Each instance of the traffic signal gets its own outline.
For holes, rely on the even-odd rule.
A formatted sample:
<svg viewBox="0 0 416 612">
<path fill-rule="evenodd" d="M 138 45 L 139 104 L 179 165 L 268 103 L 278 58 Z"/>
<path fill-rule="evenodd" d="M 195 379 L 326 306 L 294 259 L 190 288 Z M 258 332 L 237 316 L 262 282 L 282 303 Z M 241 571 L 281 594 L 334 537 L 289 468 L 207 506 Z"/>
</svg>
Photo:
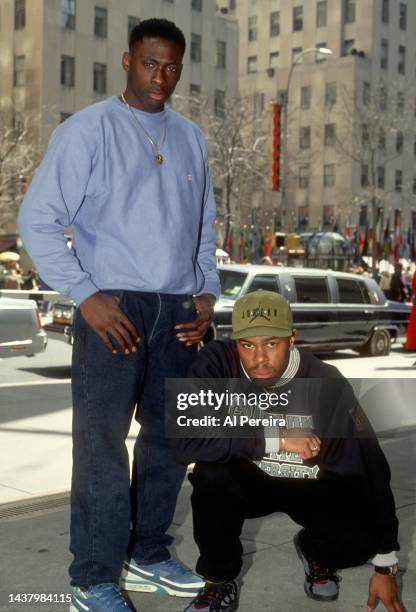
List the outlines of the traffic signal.
<svg viewBox="0 0 416 612">
<path fill-rule="evenodd" d="M 280 191 L 280 148 L 281 138 L 280 140 L 281 132 L 281 113 L 282 105 L 277 103 L 273 105 L 272 135 L 272 191 Z"/>
</svg>

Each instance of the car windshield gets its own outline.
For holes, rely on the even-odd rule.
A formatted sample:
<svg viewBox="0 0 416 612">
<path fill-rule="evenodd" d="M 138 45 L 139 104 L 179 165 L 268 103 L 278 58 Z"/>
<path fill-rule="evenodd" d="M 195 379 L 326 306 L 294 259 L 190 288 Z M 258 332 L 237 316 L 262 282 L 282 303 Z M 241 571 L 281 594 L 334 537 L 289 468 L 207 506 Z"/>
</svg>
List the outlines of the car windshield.
<svg viewBox="0 0 416 612">
<path fill-rule="evenodd" d="M 238 272 L 229 270 L 220 269 L 219 272 L 221 287 L 221 291 L 220 298 L 225 299 L 235 300 L 239 296 L 242 287 L 247 276 L 247 274 L 242 272 Z"/>
</svg>

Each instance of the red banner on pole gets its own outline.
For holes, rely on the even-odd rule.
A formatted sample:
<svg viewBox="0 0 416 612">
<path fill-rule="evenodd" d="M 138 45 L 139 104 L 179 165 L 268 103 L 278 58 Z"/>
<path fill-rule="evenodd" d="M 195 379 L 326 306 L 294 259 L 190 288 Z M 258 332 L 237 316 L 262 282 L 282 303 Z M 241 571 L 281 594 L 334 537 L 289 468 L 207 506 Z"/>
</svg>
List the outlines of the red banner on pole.
<svg viewBox="0 0 416 612">
<path fill-rule="evenodd" d="M 273 106 L 273 114 L 272 153 L 272 191 L 280 191 L 280 170 L 281 136 L 281 113 L 282 105 L 275 103 Z"/>
</svg>

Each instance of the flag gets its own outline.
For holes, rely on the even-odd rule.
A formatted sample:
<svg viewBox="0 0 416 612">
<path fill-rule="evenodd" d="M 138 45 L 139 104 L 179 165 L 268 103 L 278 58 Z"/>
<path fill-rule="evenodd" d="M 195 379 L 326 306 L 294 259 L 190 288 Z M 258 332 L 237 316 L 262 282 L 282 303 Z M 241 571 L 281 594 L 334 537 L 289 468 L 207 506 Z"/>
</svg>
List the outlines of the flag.
<svg viewBox="0 0 416 612">
<path fill-rule="evenodd" d="M 230 226 L 228 236 L 225 247 L 226 247 L 226 249 L 230 255 L 232 254 L 233 244 L 233 230 Z"/>
<path fill-rule="evenodd" d="M 272 251 L 272 242 L 271 237 L 270 226 L 266 226 L 265 245 L 265 256 L 270 257 L 271 257 Z"/>
<path fill-rule="evenodd" d="M 383 212 L 384 214 L 383 208 L 379 207 L 378 206 L 376 215 L 375 232 L 374 241 L 375 247 L 373 252 L 377 260 L 380 258 L 381 250 L 382 237 L 383 217 Z"/>
<path fill-rule="evenodd" d="M 403 243 L 401 224 L 401 209 L 394 209 L 394 233 L 393 252 L 394 262 L 397 263 L 401 256 L 401 254 Z"/>
<path fill-rule="evenodd" d="M 349 239 L 350 241 L 352 232 L 351 233 L 350 219 L 348 218 L 346 223 L 345 232 L 345 236 L 348 241 Z"/>
<path fill-rule="evenodd" d="M 390 214 L 387 219 L 387 221 L 384 233 L 382 248 L 382 257 L 386 259 L 389 259 L 391 254 L 391 250 L 390 229 Z"/>
</svg>

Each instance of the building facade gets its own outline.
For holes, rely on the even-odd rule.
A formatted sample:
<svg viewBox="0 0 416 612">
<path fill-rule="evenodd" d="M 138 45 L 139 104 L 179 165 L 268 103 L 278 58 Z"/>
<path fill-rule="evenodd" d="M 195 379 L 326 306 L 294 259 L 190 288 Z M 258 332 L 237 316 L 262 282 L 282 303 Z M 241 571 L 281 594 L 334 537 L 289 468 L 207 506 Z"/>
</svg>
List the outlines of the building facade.
<svg viewBox="0 0 416 612">
<path fill-rule="evenodd" d="M 218 11 L 214 2 L 204 0 L 0 0 L 0 111 L 3 122 L 18 126 L 29 117 L 31 121 L 31 136 L 38 144 L 40 154 L 44 149 L 51 133 L 58 123 L 75 112 L 110 95 L 119 94 L 125 87 L 125 74 L 121 67 L 122 53 L 128 49 L 129 32 L 141 20 L 153 17 L 162 17 L 174 21 L 184 32 L 187 42 L 183 73 L 176 92 L 184 97 L 206 95 L 214 106 L 214 99 L 227 94 L 236 95 L 238 88 L 238 30 L 236 20 L 225 12 Z M 12 231 L 9 226 L 2 231 Z"/>
<path fill-rule="evenodd" d="M 413 35 L 416 25 L 416 3 L 409 0 L 223 0 L 219 3 L 238 19 L 240 35 L 239 52 L 239 83 L 241 95 L 251 96 L 254 108 L 262 109 L 272 102 L 282 102 L 282 111 L 287 110 L 287 134 L 282 120 L 283 155 L 281 160 L 285 219 L 286 227 L 305 229 L 329 228 L 337 225 L 341 231 L 348 220 L 352 224 L 362 222 L 366 214 L 370 218 L 372 209 L 383 209 L 386 220 L 395 208 L 402 211 L 403 223 L 414 222 L 416 201 L 415 78 L 416 41 Z M 279 213 L 283 193 L 268 191 L 267 200 Z M 318 47 L 330 49 L 333 55 L 325 55 L 315 52 Z"/>
</svg>

